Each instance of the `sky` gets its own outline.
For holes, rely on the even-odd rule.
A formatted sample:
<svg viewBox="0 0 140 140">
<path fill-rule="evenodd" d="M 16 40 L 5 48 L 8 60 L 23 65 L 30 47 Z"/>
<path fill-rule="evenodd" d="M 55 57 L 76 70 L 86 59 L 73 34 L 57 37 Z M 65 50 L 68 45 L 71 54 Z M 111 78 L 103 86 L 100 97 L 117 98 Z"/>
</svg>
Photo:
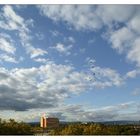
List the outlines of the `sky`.
<svg viewBox="0 0 140 140">
<path fill-rule="evenodd" d="M 62 121 L 104 121 L 127 120 L 140 120 L 140 44 L 140 5 L 0 5 L 0 118 L 6 119 L 13 118 L 18 121 L 24 121 L 28 122 L 40 120 L 40 116 L 45 113 L 47 117 L 57 117 Z"/>
</svg>

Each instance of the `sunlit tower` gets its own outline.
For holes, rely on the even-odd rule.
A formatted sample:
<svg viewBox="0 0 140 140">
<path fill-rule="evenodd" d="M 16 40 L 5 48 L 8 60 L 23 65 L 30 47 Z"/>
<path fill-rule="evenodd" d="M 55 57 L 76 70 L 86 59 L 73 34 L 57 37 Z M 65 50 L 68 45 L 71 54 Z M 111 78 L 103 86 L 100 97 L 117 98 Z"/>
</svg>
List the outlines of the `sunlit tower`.
<svg viewBox="0 0 140 140">
<path fill-rule="evenodd" d="M 46 121 L 46 117 L 45 112 L 41 117 L 40 123 L 40 127 L 45 128 L 48 126 L 45 124 L 47 124 Z"/>
</svg>

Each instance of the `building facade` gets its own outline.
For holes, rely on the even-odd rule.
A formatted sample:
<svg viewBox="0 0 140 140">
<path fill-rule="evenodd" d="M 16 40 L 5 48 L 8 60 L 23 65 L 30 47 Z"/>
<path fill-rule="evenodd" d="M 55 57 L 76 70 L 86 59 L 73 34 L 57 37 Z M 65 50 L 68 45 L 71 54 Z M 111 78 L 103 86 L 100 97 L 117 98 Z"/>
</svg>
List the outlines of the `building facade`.
<svg viewBox="0 0 140 140">
<path fill-rule="evenodd" d="M 46 118 L 46 124 L 47 128 L 55 128 L 59 127 L 59 119 L 57 118 Z"/>
<path fill-rule="evenodd" d="M 55 128 L 59 127 L 59 119 L 57 118 L 47 118 L 43 116 L 44 117 L 41 117 L 40 123 L 40 127 L 45 128 L 52 129 L 50 128 Z"/>
</svg>

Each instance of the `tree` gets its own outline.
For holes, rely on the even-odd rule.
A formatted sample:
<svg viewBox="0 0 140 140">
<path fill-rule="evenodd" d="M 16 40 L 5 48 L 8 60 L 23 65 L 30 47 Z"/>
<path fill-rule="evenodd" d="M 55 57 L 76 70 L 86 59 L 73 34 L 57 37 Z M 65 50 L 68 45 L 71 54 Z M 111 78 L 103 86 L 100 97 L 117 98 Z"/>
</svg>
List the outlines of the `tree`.
<svg viewBox="0 0 140 140">
<path fill-rule="evenodd" d="M 7 121 L 0 119 L 0 135 L 31 135 L 33 134 L 32 127 L 29 125 L 25 123 L 21 122 L 16 122 L 15 120 L 11 119 L 10 119 Z"/>
</svg>

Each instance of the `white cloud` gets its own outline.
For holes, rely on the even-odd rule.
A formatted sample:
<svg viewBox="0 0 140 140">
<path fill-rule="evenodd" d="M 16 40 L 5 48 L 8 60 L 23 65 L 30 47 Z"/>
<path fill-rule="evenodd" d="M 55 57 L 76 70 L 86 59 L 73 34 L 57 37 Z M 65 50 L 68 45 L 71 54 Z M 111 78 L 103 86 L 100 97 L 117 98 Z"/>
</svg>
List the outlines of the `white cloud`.
<svg viewBox="0 0 140 140">
<path fill-rule="evenodd" d="M 128 78 L 134 78 L 138 75 L 140 74 L 140 70 L 136 69 L 137 70 L 134 70 L 127 72 L 125 77 Z"/>
<path fill-rule="evenodd" d="M 41 56 L 48 53 L 46 52 L 48 51 L 43 50 L 39 48 L 34 48 L 31 43 L 32 37 L 30 34 L 31 30 L 30 32 L 29 26 L 33 27 L 34 26 L 33 22 L 34 23 L 33 19 L 27 19 L 27 20 L 22 17 L 15 12 L 12 6 L 8 5 L 7 5 L 3 7 L 3 11 L 0 15 L 2 19 L 0 22 L 0 28 L 2 28 L 6 30 L 11 30 L 18 31 L 18 35 L 20 39 L 20 41 L 22 45 L 26 50 L 27 53 L 30 54 L 31 59 L 32 58 L 42 55 Z"/>
<path fill-rule="evenodd" d="M 135 62 L 136 62 L 137 66 L 140 67 L 140 38 L 138 38 L 134 41 L 133 46 L 129 51 L 127 55 L 127 57 L 130 61 Z"/>
<path fill-rule="evenodd" d="M 15 48 L 14 43 L 14 41 L 12 39 L 8 34 L 0 33 L 0 52 L 1 50 L 0 58 L 0 62 L 3 63 L 4 61 L 7 62 L 18 63 L 18 62 L 15 57 L 16 46 Z"/>
<path fill-rule="evenodd" d="M 50 59 L 40 58 L 34 58 L 33 60 L 39 63 L 51 63 L 53 61 L 48 60 Z"/>
<path fill-rule="evenodd" d="M 139 39 L 137 39 L 137 38 L 134 32 L 133 32 L 126 27 L 124 27 L 116 31 L 114 31 L 112 32 L 109 40 L 112 44 L 112 46 L 111 47 L 117 51 L 117 52 L 121 54 L 125 54 L 126 55 L 126 59 L 128 63 L 130 63 L 135 62 L 137 67 L 139 67 L 140 66 L 139 49 Z M 130 73 L 127 74 L 129 75 L 125 74 L 130 78 L 132 76 L 129 76 Z"/>
<path fill-rule="evenodd" d="M 63 44 L 58 43 L 55 47 L 56 50 L 60 52 L 66 52 L 66 50 Z"/>
<path fill-rule="evenodd" d="M 8 30 L 23 30 L 21 29 L 28 31 L 28 28 L 27 30 L 26 26 L 24 22 L 24 19 L 20 16 L 16 14 L 12 7 L 8 5 L 5 5 L 2 10 L 3 10 L 3 13 L 0 15 L 3 20 L 0 21 L 0 27 Z"/>
<path fill-rule="evenodd" d="M 140 15 L 139 5 L 99 5 L 95 6 L 91 5 L 45 5 L 40 5 L 38 6 L 37 6 L 43 16 L 46 16 L 55 21 L 63 21 L 67 23 L 69 25 L 74 27 L 75 29 L 80 30 L 91 30 L 89 31 L 100 29 L 103 27 L 106 27 L 107 31 L 109 34 L 106 38 L 112 45 L 113 50 L 114 49 L 118 51 L 117 52 L 125 54 L 127 59 L 130 60 L 127 62 L 135 62 L 137 66 L 140 66 L 139 49 L 139 40 L 138 36 L 140 33 L 139 25 L 140 25 L 139 19 Z"/>
<path fill-rule="evenodd" d="M 115 22 L 115 24 L 119 22 L 121 23 L 125 23 L 132 17 L 136 10 L 136 6 L 132 5 L 99 5 L 97 8 L 96 12 L 99 17 L 101 17 L 103 23 L 108 26 L 113 26 L 114 23 L 112 22 Z"/>
<path fill-rule="evenodd" d="M 120 75 L 116 70 L 109 68 L 103 68 L 95 65 L 96 60 L 92 59 L 88 57 L 87 59 L 86 57 L 87 66 L 90 68 L 86 70 L 85 73 L 87 73 L 86 79 L 91 82 L 91 86 L 95 87 L 96 88 L 102 88 L 114 86 L 119 86 L 123 85 L 125 81 L 124 80 L 123 76 Z"/>
<path fill-rule="evenodd" d="M 122 80 L 119 75 L 118 73 L 113 70 L 109 69 L 102 69 L 98 67 L 95 67 L 95 69 L 91 71 L 97 73 L 96 78 L 96 80 L 92 82 L 86 79 L 90 74 L 86 74 L 83 72 L 79 72 L 75 70 L 72 66 L 64 65 L 57 65 L 51 61 L 44 65 L 37 68 L 33 67 L 31 68 L 17 68 L 9 70 L 7 70 L 4 68 L 0 68 L 0 109 L 21 110 L 26 110 L 36 108 L 52 108 L 58 105 L 63 102 L 64 99 L 72 95 L 73 94 L 79 94 L 84 91 L 93 88 L 104 88 L 110 86 L 117 86 L 121 85 Z"/>
<path fill-rule="evenodd" d="M 5 52 L 10 54 L 14 54 L 16 50 L 16 49 L 13 44 L 13 41 L 10 36 L 9 36 L 5 34 L 0 34 L 0 50 L 1 50 Z"/>
<path fill-rule="evenodd" d="M 33 37 L 28 34 L 29 33 L 24 32 L 20 32 L 19 35 L 21 39 L 21 43 L 22 45 L 26 50 L 27 54 L 29 54 L 31 59 L 32 59 L 39 56 L 45 56 L 43 55 L 48 54 L 48 52 L 47 51 L 40 48 L 36 48 L 32 46 L 31 42 L 32 38 Z"/>
<path fill-rule="evenodd" d="M 140 48 L 139 46 L 140 40 L 136 33 L 131 30 L 130 28 L 126 27 L 122 27 L 122 28 L 116 31 L 114 31 L 112 32 L 109 40 L 112 44 L 112 48 L 117 50 L 117 52 L 125 54 L 128 61 L 128 62 L 132 62 L 136 63 L 136 66 L 139 67 L 140 65 Z"/>
<path fill-rule="evenodd" d="M 30 120 L 30 116 L 35 116 L 31 118 L 34 119 L 40 118 L 40 117 L 42 113 L 40 112 L 47 112 L 47 117 L 50 116 L 57 117 L 61 120 L 78 121 L 105 121 L 122 120 L 139 120 L 139 112 L 137 112 L 137 110 L 138 104 L 131 101 L 132 102 L 121 103 L 116 105 L 100 107 L 101 108 L 95 108 L 84 105 L 76 104 L 75 105 L 69 104 L 70 105 L 61 104 L 61 105 L 56 107 L 56 108 L 51 109 L 39 110 L 40 111 L 36 110 L 40 113 L 38 114 L 33 112 L 32 111 L 30 115 L 27 115 L 28 116 L 26 119 Z"/>
<path fill-rule="evenodd" d="M 70 51 L 73 46 L 72 45 L 64 46 L 64 44 L 58 43 L 57 42 L 56 46 L 50 48 L 52 48 L 59 52 L 60 53 L 68 55 L 70 55 Z"/>
<path fill-rule="evenodd" d="M 103 26 L 105 25 L 108 26 L 114 26 L 114 22 L 115 24 L 119 22 L 121 22 L 120 23 L 129 21 L 130 17 L 131 19 L 135 13 L 135 12 L 139 10 L 139 7 L 134 5 L 99 5 L 95 6 L 91 5 L 51 5 L 41 5 L 37 6 L 41 13 L 41 14 L 50 18 L 55 21 L 66 21 L 68 25 L 72 25 L 74 27 L 78 30 L 84 29 L 89 30 L 94 30 L 99 29 Z M 134 24 L 135 26 L 135 21 Z"/>
<path fill-rule="evenodd" d="M 96 60 L 89 57 L 87 57 L 85 61 L 87 62 L 89 67 L 95 66 L 94 65 L 96 61 Z"/>
<path fill-rule="evenodd" d="M 116 71 L 112 69 L 108 68 L 94 67 L 95 68 L 91 68 L 91 72 L 96 75 L 93 76 L 93 81 L 95 76 L 95 82 L 93 82 L 93 85 L 96 87 L 102 88 L 106 87 L 115 86 L 121 86 L 124 82 L 123 78 L 121 78 L 120 74 Z"/>
<path fill-rule="evenodd" d="M 124 27 L 116 31 L 113 31 L 110 36 L 110 41 L 112 44 L 112 48 L 115 49 L 120 53 L 121 53 L 128 50 L 129 49 L 130 49 L 132 43 L 134 38 L 135 38 L 135 36 L 133 32 L 129 29 L 126 27 Z"/>
<path fill-rule="evenodd" d="M 31 58 L 34 58 L 38 56 L 43 56 L 44 54 L 48 54 L 48 52 L 39 48 L 30 47 L 28 50 L 31 56 Z"/>
<path fill-rule="evenodd" d="M 6 61 L 7 62 L 18 63 L 18 62 L 14 56 L 12 56 L 4 54 L 0 54 L 0 62 Z"/>
<path fill-rule="evenodd" d="M 132 16 L 131 20 L 128 22 L 128 27 L 135 31 L 136 33 L 140 34 L 140 28 L 139 30 L 140 24 L 140 19 L 139 21 L 140 13 L 138 12 L 136 12 L 136 15 Z"/>
<path fill-rule="evenodd" d="M 39 121 L 40 116 L 45 112 L 47 117 L 57 117 L 62 121 L 85 121 L 104 121 L 123 120 L 139 120 L 139 113 L 137 110 L 137 109 L 139 106 L 139 104 L 135 103 L 131 101 L 131 102 L 122 103 L 110 106 L 106 106 L 98 108 L 86 106 L 86 105 L 77 104 L 73 105 L 71 104 L 67 105 L 62 103 L 62 104 L 59 105 L 52 108 L 38 109 L 32 109 L 28 111 L 21 112 L 7 111 L 1 111 L 1 114 L 2 118 L 8 119 L 9 118 L 16 118 L 16 120 L 25 121 Z"/>
<path fill-rule="evenodd" d="M 26 69 L 22 68 L 20 69 L 16 68 L 11 70 L 7 70 L 4 68 L 0 68 L 0 78 L 1 76 L 0 83 L 0 109 L 21 110 L 26 110 L 34 108 L 47 108 L 56 106 L 60 103 L 68 96 L 75 93 L 79 93 L 85 90 L 87 86 L 87 84 L 84 78 L 84 74 L 74 71 L 74 69 L 70 66 L 61 65 L 57 65 L 53 63 L 50 63 L 45 65 L 38 68 L 30 68 Z"/>
<path fill-rule="evenodd" d="M 99 7 L 102 12 L 100 12 L 104 15 L 103 18 L 104 22 L 108 24 L 110 25 L 108 26 L 113 26 L 113 21 L 117 24 L 119 23 L 123 23 L 122 27 L 120 27 L 117 29 L 112 29 L 109 34 L 109 40 L 112 44 L 112 48 L 117 50 L 117 52 L 125 54 L 128 61 L 128 62 L 132 62 L 136 63 L 136 66 L 139 67 L 140 65 L 140 56 L 139 58 L 140 51 L 139 42 L 140 44 L 139 33 L 140 35 L 139 24 L 140 24 L 139 19 L 140 13 L 139 6 L 134 5 L 132 6 L 120 6 L 116 5 L 115 8 L 118 12 L 115 12 L 114 7 L 115 6 L 110 5 L 109 7 L 107 6 L 103 6 Z M 121 16 L 119 16 L 119 12 L 120 12 L 121 14 Z M 107 39 L 108 41 L 108 38 Z"/>
<path fill-rule="evenodd" d="M 95 30 L 101 27 L 101 22 L 100 17 L 97 16 L 95 10 L 96 12 L 96 6 L 86 5 L 50 5 L 40 5 L 36 7 L 38 7 L 42 15 L 46 16 L 50 18 L 55 21 L 61 21 L 59 20 L 65 21 L 68 25 L 72 25 L 75 29 L 80 30 L 80 29 L 84 29 L 91 30 L 89 29 Z"/>
</svg>

